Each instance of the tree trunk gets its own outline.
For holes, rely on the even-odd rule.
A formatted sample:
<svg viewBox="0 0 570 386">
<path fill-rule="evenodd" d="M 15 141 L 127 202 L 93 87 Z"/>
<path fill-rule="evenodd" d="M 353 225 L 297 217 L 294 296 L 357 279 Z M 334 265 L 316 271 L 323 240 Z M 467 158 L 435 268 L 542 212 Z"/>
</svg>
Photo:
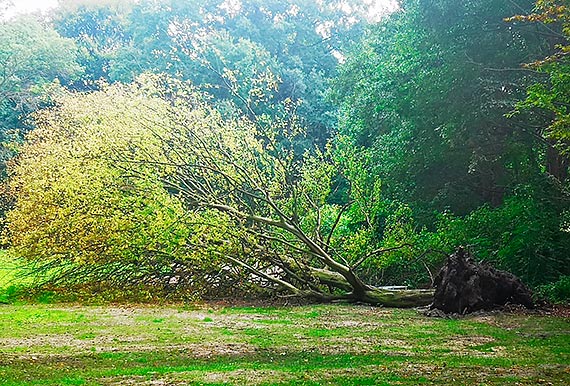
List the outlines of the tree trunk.
<svg viewBox="0 0 570 386">
<path fill-rule="evenodd" d="M 390 290 L 379 288 L 373 288 L 365 292 L 363 299 L 358 299 L 358 300 L 369 304 L 388 307 L 406 308 L 426 306 L 433 302 L 434 290 L 429 289 L 425 290 Z"/>
<path fill-rule="evenodd" d="M 367 286 L 362 291 L 355 291 L 352 287 L 344 278 L 341 274 L 324 269 L 320 269 L 308 267 L 312 275 L 322 284 L 327 285 L 345 291 L 352 291 L 338 297 L 338 299 L 344 299 L 352 301 L 365 303 L 378 306 L 405 308 L 425 306 L 432 303 L 434 291 L 429 289 L 427 290 L 416 290 L 398 289 Z"/>
<path fill-rule="evenodd" d="M 568 158 L 560 154 L 560 153 L 554 146 L 554 145 L 549 143 L 549 146 L 547 147 L 546 156 L 547 172 L 553 176 L 561 182 L 565 182 L 568 177 L 568 171 L 569 163 Z"/>
</svg>

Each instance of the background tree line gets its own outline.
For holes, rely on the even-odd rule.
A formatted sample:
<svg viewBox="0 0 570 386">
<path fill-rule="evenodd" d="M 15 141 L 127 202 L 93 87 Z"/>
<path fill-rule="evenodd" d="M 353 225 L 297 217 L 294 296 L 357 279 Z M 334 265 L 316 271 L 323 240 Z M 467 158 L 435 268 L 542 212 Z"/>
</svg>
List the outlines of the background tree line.
<svg viewBox="0 0 570 386">
<path fill-rule="evenodd" d="M 379 20 L 372 19 L 368 2 L 242 1 L 169 1 L 64 2 L 44 20 L 29 17 L 3 20 L 0 25 L 0 121 L 5 163 L 5 241 L 10 251 L 48 274 L 50 285 L 122 288 L 129 285 L 204 296 L 282 291 L 323 300 L 343 297 L 378 302 L 377 286 L 398 285 L 429 287 L 446 254 L 460 245 L 468 245 L 480 258 L 514 273 L 556 300 L 570 295 L 569 251 L 568 138 L 570 95 L 568 49 L 570 10 L 566 1 L 491 1 L 405 0 Z"/>
</svg>

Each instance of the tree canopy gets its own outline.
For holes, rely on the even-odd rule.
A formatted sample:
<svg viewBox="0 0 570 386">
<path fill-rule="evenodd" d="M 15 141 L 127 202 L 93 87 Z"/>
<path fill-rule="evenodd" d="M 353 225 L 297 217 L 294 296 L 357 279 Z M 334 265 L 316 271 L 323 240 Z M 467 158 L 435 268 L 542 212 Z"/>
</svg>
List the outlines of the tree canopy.
<svg viewBox="0 0 570 386">
<path fill-rule="evenodd" d="M 0 140 L 4 143 L 10 138 L 19 139 L 15 130 L 29 130 L 31 126 L 26 120 L 30 113 L 49 104 L 49 96 L 55 87 L 67 84 L 79 75 L 82 71 L 81 66 L 76 62 L 77 52 L 74 40 L 63 38 L 51 28 L 42 25 L 33 19 L 25 17 L 10 21 L 0 21 Z M 13 154 L 8 147 L 2 145 L 2 154 L 0 158 L 2 164 Z"/>
</svg>

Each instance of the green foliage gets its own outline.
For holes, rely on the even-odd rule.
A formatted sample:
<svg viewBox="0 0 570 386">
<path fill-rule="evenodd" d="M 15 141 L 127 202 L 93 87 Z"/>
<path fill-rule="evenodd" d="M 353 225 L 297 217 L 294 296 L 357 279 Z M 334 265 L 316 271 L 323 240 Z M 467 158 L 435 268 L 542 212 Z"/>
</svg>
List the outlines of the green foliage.
<svg viewBox="0 0 570 386">
<path fill-rule="evenodd" d="M 512 163 L 507 149 L 514 143 L 530 144 L 533 140 L 530 136 L 516 132 L 514 125 L 503 117 L 515 104 L 527 80 L 525 72 L 502 70 L 520 65 L 520 48 L 534 43 L 535 35 L 510 28 L 501 18 L 515 11 L 519 5 L 503 2 L 407 1 L 402 3 L 402 10 L 378 24 L 369 27 L 365 36 L 341 68 L 339 77 L 335 80 L 333 97 L 339 105 L 341 114 L 340 131 L 350 139 L 347 145 L 357 147 L 365 146 L 374 157 L 374 175 L 383 181 L 385 198 L 409 204 L 422 225 L 432 226 L 435 211 L 450 210 L 463 216 L 485 203 L 499 206 L 508 186 L 516 182 L 517 174 L 535 165 Z"/>
<path fill-rule="evenodd" d="M 36 117 L 40 127 L 29 136 L 27 144 L 23 147 L 11 183 L 18 199 L 17 207 L 9 216 L 12 244 L 19 256 L 37 260 L 68 259 L 76 262 L 115 259 L 128 256 L 131 251 L 130 244 L 145 246 L 149 244 L 146 238 L 153 239 L 152 231 L 159 237 L 180 214 L 166 192 L 156 188 L 160 185 L 125 178 L 119 169 L 113 167 L 113 146 L 124 147 L 134 140 L 148 140 L 132 120 L 139 111 L 137 102 L 127 105 L 126 96 L 119 91 L 103 99 L 104 93 L 85 95 L 82 101 L 72 95 L 64 95 L 58 102 L 58 110 L 46 111 Z M 147 224 L 148 219 L 159 219 L 165 216 L 164 223 Z M 123 120 L 120 126 L 112 123 L 119 119 Z M 64 235 L 74 235 L 73 240 Z"/>
<path fill-rule="evenodd" d="M 331 95 L 340 107 L 340 136 L 335 139 L 339 149 L 337 156 L 341 163 L 349 156 L 368 180 L 365 186 L 372 187 L 371 181 L 383 187 L 369 201 L 375 215 L 374 232 L 361 240 L 356 249 L 373 243 L 384 248 L 408 243 L 414 246 L 384 253 L 369 259 L 362 266 L 366 276 L 387 284 L 427 284 L 446 256 L 459 245 L 470 245 L 480 258 L 517 274 L 533 285 L 549 282 L 567 273 L 569 244 L 565 221 L 568 197 L 564 185 L 568 162 L 538 139 L 542 134 L 536 127 L 548 127 L 548 120 L 538 114 L 509 114 L 523 96 L 527 86 L 543 78 L 535 71 L 521 67 L 525 57 L 540 57 L 549 53 L 542 36 L 559 30 L 555 22 L 564 24 L 566 8 L 550 8 L 556 1 L 540 2 L 538 9 L 552 16 L 548 26 L 531 29 L 519 22 L 514 26 L 502 20 L 524 9 L 531 9 L 534 3 L 433 1 L 403 1 L 401 10 L 375 25 L 369 26 L 365 35 L 341 67 Z M 565 125 L 567 82 L 566 54 L 540 65 L 539 72 L 551 70 L 551 81 L 529 87 L 529 98 L 518 107 L 532 105 L 556 112 L 560 146 Z M 551 180 L 549 174 L 559 178 L 561 185 Z"/>
<path fill-rule="evenodd" d="M 537 285 L 554 281 L 562 275 L 568 274 L 568 268 L 566 252 L 570 246 L 567 231 L 561 223 L 560 210 L 553 202 L 538 198 L 527 191 L 522 190 L 515 195 L 508 197 L 503 205 L 497 208 L 482 207 L 464 218 L 455 218 L 451 216 L 443 216 L 438 227 L 438 232 L 441 236 L 436 239 L 439 249 L 449 252 L 457 245 L 469 245 L 477 256 L 499 268 L 511 271 L 531 285 Z"/>
<path fill-rule="evenodd" d="M 39 127 L 30 134 L 11 172 L 10 186 L 17 200 L 16 206 L 8 215 L 8 228 L 11 251 L 14 255 L 36 263 L 36 270 L 58 270 L 49 281 L 80 282 L 91 278 L 110 282 L 117 285 L 155 280 L 157 285 L 164 285 L 174 274 L 176 264 L 190 268 L 197 265 L 204 271 L 216 266 L 217 258 L 205 249 L 194 244 L 204 243 L 213 251 L 223 238 L 223 232 L 211 232 L 208 227 L 223 227 L 227 220 L 214 213 L 188 213 L 179 200 L 165 189 L 161 177 L 168 171 L 163 167 L 160 172 L 146 179 L 136 178 L 149 167 L 141 163 L 127 171 L 119 165 L 123 153 L 136 148 L 142 154 L 151 154 L 155 163 L 168 156 L 161 139 L 169 118 L 164 114 L 169 108 L 166 101 L 157 97 L 153 81 L 158 83 L 158 78 L 147 78 L 130 86 L 104 86 L 100 92 L 85 94 L 65 93 L 57 98 L 57 107 L 35 115 Z"/>
<path fill-rule="evenodd" d="M 5 288 L 0 288 L 0 304 L 7 304 L 14 303 L 21 294 L 22 290 L 22 288 L 14 285 L 11 285 Z"/>
<path fill-rule="evenodd" d="M 570 302 L 570 276 L 566 275 L 567 276 L 561 276 L 557 281 L 544 285 L 540 286 L 537 291 L 539 295 L 554 303 L 566 303 Z"/>
<path fill-rule="evenodd" d="M 55 79 L 64 85 L 80 73 L 81 69 L 74 60 L 76 56 L 76 49 L 73 41 L 59 36 L 54 30 L 47 28 L 30 18 L 24 18 L 10 21 L 1 21 L 0 26 L 0 63 L 1 69 L 0 80 L 1 88 L 0 97 L 2 108 L 0 117 L 3 133 L 8 129 L 21 127 L 21 116 L 36 109 L 41 102 L 45 90 Z"/>
<path fill-rule="evenodd" d="M 570 7 L 565 0 L 536 0 L 535 12 L 528 15 L 520 15 L 509 18 L 510 22 L 527 22 L 545 24 L 556 39 L 551 39 L 549 55 L 526 66 L 546 75 L 546 79 L 529 87 L 527 91 L 527 98 L 518 104 L 514 114 L 535 109 L 546 111 L 551 121 L 539 134 L 545 137 L 567 158 L 570 151 L 570 62 L 568 58 L 570 51 Z M 569 171 L 564 170 L 561 175 L 555 175 L 564 179 Z M 565 168 L 569 167 L 566 160 Z"/>
<path fill-rule="evenodd" d="M 302 1 L 269 1 L 248 0 L 231 5 L 220 0 L 182 2 L 169 0 L 160 2 L 143 1 L 132 4 L 119 3 L 110 7 L 93 4 L 61 10 L 56 17 L 56 28 L 65 36 L 75 39 L 83 51 L 81 62 L 87 69 L 85 80 L 88 88 L 101 78 L 111 81 L 129 82 L 142 72 L 162 72 L 189 80 L 213 94 L 219 106 L 229 101 L 248 114 L 251 106 L 257 113 L 270 111 L 279 102 L 289 99 L 299 105 L 299 116 L 306 121 L 313 138 L 324 144 L 335 122 L 333 109 L 323 96 L 338 63 L 333 54 L 343 49 L 352 34 L 357 34 L 363 21 L 362 13 L 354 13 L 351 23 L 346 21 L 347 15 L 330 1 L 319 5 Z M 272 88 L 264 87 L 268 81 L 282 83 L 279 92 L 269 98 L 262 96 Z M 326 26 L 328 37 L 318 32 L 318 26 Z M 80 88 L 86 85 L 76 84 Z"/>
<path fill-rule="evenodd" d="M 0 20 L 0 176 L 5 179 L 5 163 L 14 153 L 13 148 L 8 143 L 15 140 L 19 142 L 22 138 L 18 131 L 25 131 L 30 129 L 30 123 L 27 119 L 30 113 L 49 104 L 51 94 L 61 85 L 67 84 L 81 74 L 82 68 L 76 63 L 77 49 L 73 41 L 62 37 L 51 28 L 45 26 L 30 18 L 21 18 L 13 20 Z"/>
</svg>

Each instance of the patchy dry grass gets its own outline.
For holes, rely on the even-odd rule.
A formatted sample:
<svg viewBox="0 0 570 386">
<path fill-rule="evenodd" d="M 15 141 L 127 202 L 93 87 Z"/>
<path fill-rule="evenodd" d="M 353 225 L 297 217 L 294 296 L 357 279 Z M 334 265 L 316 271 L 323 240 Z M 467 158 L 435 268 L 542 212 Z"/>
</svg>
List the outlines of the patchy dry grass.
<svg viewBox="0 0 570 386">
<path fill-rule="evenodd" d="M 414 311 L 345 305 L 253 308 L 228 308 L 209 306 L 150 307 L 140 306 L 93 307 L 52 305 L 2 305 L 0 309 L 0 385 L 358 385 L 492 385 L 497 384 L 530 385 L 570 385 L 570 320 L 563 318 L 532 315 L 493 315 L 459 320 L 429 319 Z"/>
</svg>

